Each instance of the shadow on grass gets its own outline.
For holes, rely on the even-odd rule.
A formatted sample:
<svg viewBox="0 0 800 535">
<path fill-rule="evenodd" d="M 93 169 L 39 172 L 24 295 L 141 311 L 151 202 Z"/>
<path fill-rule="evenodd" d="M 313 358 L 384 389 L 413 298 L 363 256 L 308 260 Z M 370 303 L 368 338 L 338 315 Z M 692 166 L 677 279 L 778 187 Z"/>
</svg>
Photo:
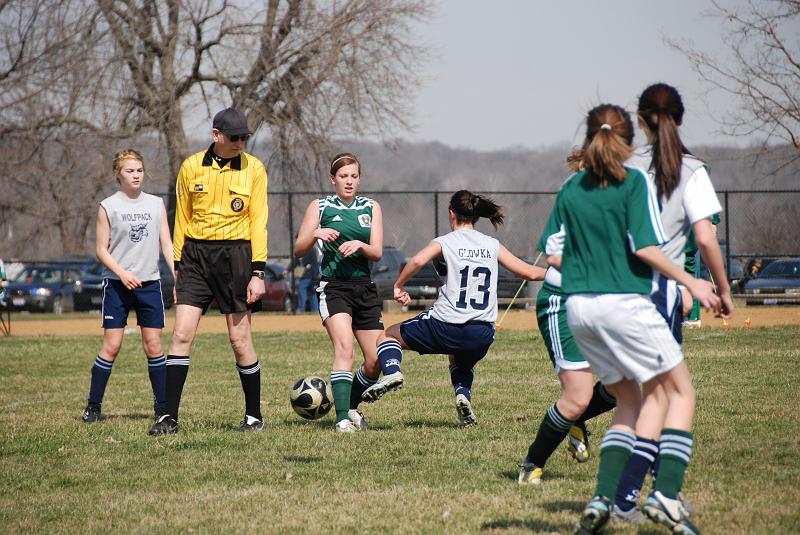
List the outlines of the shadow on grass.
<svg viewBox="0 0 800 535">
<path fill-rule="evenodd" d="M 509 518 L 507 519 L 500 519 L 481 524 L 481 531 L 495 531 L 517 529 L 526 529 L 530 531 L 538 533 L 542 532 L 557 533 L 563 533 L 571 529 L 571 525 L 556 524 L 539 520 L 519 519 Z"/>
<path fill-rule="evenodd" d="M 112 421 L 117 419 L 124 420 L 154 420 L 155 417 L 153 413 L 126 413 L 124 414 L 103 414 L 101 418 L 101 422 L 107 420 Z"/>
<path fill-rule="evenodd" d="M 542 508 L 549 512 L 561 512 L 568 511 L 580 514 L 583 510 L 589 499 L 588 497 L 587 499 L 582 501 L 568 500 L 562 500 L 545 503 Z"/>
<path fill-rule="evenodd" d="M 501 478 L 516 481 L 518 477 L 518 471 L 510 471 L 509 470 L 505 471 L 497 472 L 497 476 Z M 548 482 L 557 480 L 562 479 L 566 476 L 559 472 L 552 472 L 548 470 L 546 473 L 546 479 Z"/>
<path fill-rule="evenodd" d="M 425 427 L 432 428 L 451 428 L 455 429 L 465 427 L 457 422 L 449 420 L 411 420 L 403 423 L 405 427 L 416 428 L 421 428 Z"/>
<path fill-rule="evenodd" d="M 291 462 L 307 464 L 323 461 L 323 458 L 319 456 L 302 456 L 290 455 L 286 455 L 282 458 L 287 462 Z"/>
</svg>

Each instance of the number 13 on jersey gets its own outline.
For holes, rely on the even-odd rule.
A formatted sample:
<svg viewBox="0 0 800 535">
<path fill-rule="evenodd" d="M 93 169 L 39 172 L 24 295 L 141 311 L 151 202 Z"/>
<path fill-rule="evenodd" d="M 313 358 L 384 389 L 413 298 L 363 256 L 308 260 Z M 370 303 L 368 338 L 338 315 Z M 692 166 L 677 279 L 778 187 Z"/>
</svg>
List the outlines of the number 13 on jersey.
<svg viewBox="0 0 800 535">
<path fill-rule="evenodd" d="M 489 304 L 490 300 L 489 297 L 491 289 L 491 269 L 481 266 L 477 267 L 465 266 L 459 273 L 461 277 L 459 286 L 460 290 L 458 300 L 455 306 L 460 309 L 466 309 L 468 306 L 476 310 L 485 310 Z M 476 287 L 477 295 L 467 301 L 467 294 L 469 286 L 470 278 L 479 280 Z"/>
</svg>

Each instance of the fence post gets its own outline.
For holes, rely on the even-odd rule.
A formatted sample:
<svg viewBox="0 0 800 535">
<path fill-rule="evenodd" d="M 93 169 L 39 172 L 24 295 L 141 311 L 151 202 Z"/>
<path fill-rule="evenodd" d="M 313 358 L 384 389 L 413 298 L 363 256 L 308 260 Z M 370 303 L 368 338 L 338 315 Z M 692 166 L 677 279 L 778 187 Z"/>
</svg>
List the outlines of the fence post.
<svg viewBox="0 0 800 535">
<path fill-rule="evenodd" d="M 730 236 L 731 214 L 729 207 L 729 192 L 725 190 L 724 201 L 724 208 L 726 216 L 725 234 L 726 246 L 726 277 L 729 282 L 731 278 L 731 264 L 730 260 L 731 256 L 730 254 L 731 248 Z"/>
<path fill-rule="evenodd" d="M 433 192 L 434 198 L 434 237 L 438 237 L 439 235 L 438 212 L 439 214 L 438 197 L 438 191 Z"/>
<path fill-rule="evenodd" d="M 289 261 L 288 272 L 291 278 L 291 291 L 294 304 L 292 307 L 292 314 L 296 314 L 297 307 L 296 304 L 296 281 L 293 274 L 296 261 L 294 254 L 293 241 L 293 195 L 290 191 L 287 195 L 288 209 L 288 214 L 287 221 L 288 219 L 289 256 Z"/>
</svg>

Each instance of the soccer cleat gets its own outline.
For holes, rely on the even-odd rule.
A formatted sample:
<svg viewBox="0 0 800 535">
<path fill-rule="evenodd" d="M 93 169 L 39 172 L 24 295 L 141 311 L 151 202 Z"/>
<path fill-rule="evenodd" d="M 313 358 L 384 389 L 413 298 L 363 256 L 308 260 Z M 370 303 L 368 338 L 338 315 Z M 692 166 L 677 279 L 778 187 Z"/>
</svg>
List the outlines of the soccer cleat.
<svg viewBox="0 0 800 535">
<path fill-rule="evenodd" d="M 582 463 L 588 461 L 590 456 L 588 437 L 588 431 L 586 430 L 585 423 L 575 423 L 570 428 L 568 436 L 568 451 L 577 462 Z"/>
<path fill-rule="evenodd" d="M 264 427 L 263 421 L 249 415 L 245 415 L 245 418 L 237 429 L 237 431 L 241 432 L 256 431 L 263 431 Z"/>
<path fill-rule="evenodd" d="M 148 433 L 149 435 L 172 434 L 177 433 L 178 429 L 178 422 L 168 414 L 161 415 L 154 425 L 150 429 Z"/>
<path fill-rule="evenodd" d="M 463 394 L 458 394 L 456 397 L 456 406 L 459 419 L 464 426 L 469 426 L 476 425 L 478 421 L 476 416 L 472 409 L 470 400 Z"/>
<path fill-rule="evenodd" d="M 669 527 L 674 534 L 683 535 L 700 535 L 700 530 L 689 521 L 689 515 L 680 499 L 672 499 L 665 497 L 660 491 L 653 491 L 648 498 L 643 507 L 644 514 L 653 521 Z"/>
<path fill-rule="evenodd" d="M 99 405 L 89 404 L 83 412 L 82 417 L 83 422 L 88 423 L 92 423 L 101 420 L 101 406 Z"/>
<path fill-rule="evenodd" d="M 574 535 L 591 535 L 602 532 L 610 517 L 611 504 L 607 497 L 601 496 L 594 496 L 588 503 L 584 509 L 581 517 L 579 521 L 575 526 Z"/>
<path fill-rule="evenodd" d="M 682 322 L 682 327 L 685 328 L 690 329 L 701 328 L 702 325 L 701 320 L 697 319 L 699 320 L 686 320 Z"/>
<path fill-rule="evenodd" d="M 377 382 L 366 389 L 362 394 L 362 400 L 369 403 L 376 401 L 386 394 L 386 392 L 396 390 L 402 387 L 404 380 L 403 374 L 399 371 L 386 376 L 382 376 Z"/>
<path fill-rule="evenodd" d="M 354 433 L 360 430 L 352 421 L 348 419 L 343 419 L 345 420 L 341 420 L 335 424 L 334 428 L 336 433 Z"/>
<path fill-rule="evenodd" d="M 352 422 L 358 430 L 367 430 L 368 426 L 367 422 L 361 411 L 358 409 L 350 409 L 348 412 L 348 417 Z"/>
<path fill-rule="evenodd" d="M 624 523 L 635 524 L 640 524 L 644 522 L 645 518 L 639 507 L 633 507 L 628 511 L 624 511 L 616 505 L 614 505 L 611 514 L 611 520 Z"/>
<path fill-rule="evenodd" d="M 542 481 L 543 469 L 530 462 L 525 458 L 519 465 L 519 472 L 517 480 L 519 485 L 539 485 Z"/>
</svg>

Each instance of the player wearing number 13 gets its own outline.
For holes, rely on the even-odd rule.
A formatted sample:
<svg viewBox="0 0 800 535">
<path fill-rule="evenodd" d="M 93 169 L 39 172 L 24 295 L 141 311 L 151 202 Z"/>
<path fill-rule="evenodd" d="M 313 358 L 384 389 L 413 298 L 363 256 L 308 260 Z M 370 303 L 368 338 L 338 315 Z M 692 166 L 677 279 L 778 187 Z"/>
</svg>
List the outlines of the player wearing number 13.
<svg viewBox="0 0 800 535">
<path fill-rule="evenodd" d="M 425 264 L 435 259 L 444 260 L 447 270 L 439 295 L 431 309 L 409 320 L 389 327 L 378 339 L 378 356 L 383 374 L 382 379 L 363 393 L 365 401 L 375 401 L 388 391 L 400 387 L 404 381 L 400 366 L 403 349 L 411 349 L 421 354 L 445 354 L 449 355 L 451 380 L 456 396 L 456 409 L 463 425 L 472 425 L 478 422 L 470 405 L 475 364 L 485 356 L 494 339 L 494 323 L 497 317 L 497 294 L 498 262 L 516 275 L 531 280 L 543 280 L 545 270 L 529 265 L 512 254 L 496 239 L 475 230 L 474 226 L 481 217 L 488 218 L 495 228 L 503 222 L 504 217 L 499 206 L 490 199 L 461 189 L 451 197 L 449 205 L 449 220 L 452 232 L 434 239 L 408 262 L 400 274 L 394 286 L 394 299 L 405 306 L 411 300 L 403 285 Z"/>
</svg>

